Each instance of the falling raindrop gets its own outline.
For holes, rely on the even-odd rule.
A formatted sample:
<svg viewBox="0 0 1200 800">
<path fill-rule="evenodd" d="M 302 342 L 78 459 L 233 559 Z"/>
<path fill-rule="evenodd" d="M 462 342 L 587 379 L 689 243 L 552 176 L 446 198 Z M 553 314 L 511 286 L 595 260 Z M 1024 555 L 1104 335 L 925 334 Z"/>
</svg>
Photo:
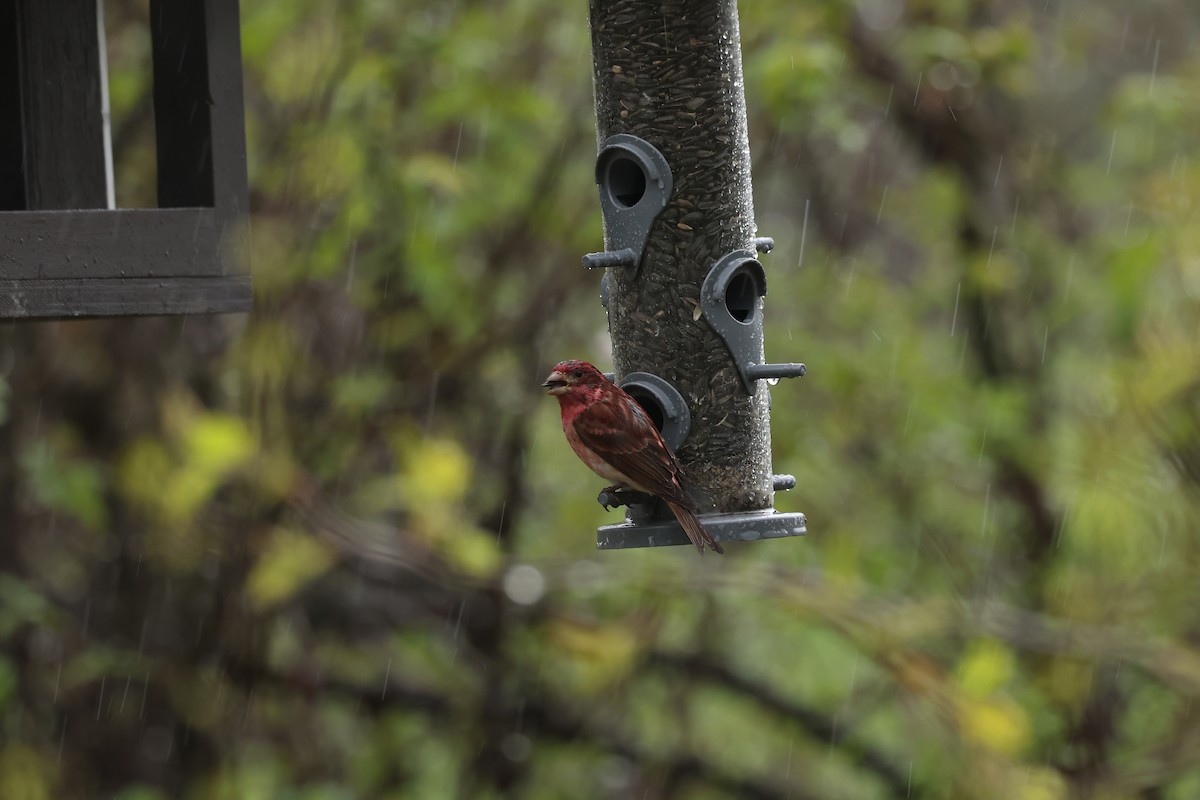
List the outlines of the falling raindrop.
<svg viewBox="0 0 1200 800">
<path fill-rule="evenodd" d="M 61 764 L 63 750 L 69 717 L 64 716 L 63 727 L 60 736 L 57 753 L 56 764 Z"/>
<path fill-rule="evenodd" d="M 242 726 L 243 731 L 247 728 L 249 717 L 251 713 L 254 697 L 254 687 L 251 687 L 248 693 L 243 715 Z"/>
<path fill-rule="evenodd" d="M 466 604 L 465 600 L 459 601 L 459 603 L 452 636 L 453 639 L 457 640 L 459 635 L 460 630 Z"/>
<path fill-rule="evenodd" d="M 457 137 L 452 164 L 452 174 L 456 173 L 463 136 L 464 123 L 459 123 Z"/>
<path fill-rule="evenodd" d="M 803 263 L 806 243 L 809 214 L 810 199 L 806 198 L 805 203 L 800 243 L 799 258 L 798 256 L 797 268 L 801 267 Z"/>
<path fill-rule="evenodd" d="M 983 537 L 986 535 L 989 512 L 991 483 L 989 482 L 986 487 L 985 493 L 985 497 L 981 522 L 980 536 Z"/>
<path fill-rule="evenodd" d="M 1155 40 L 1153 61 L 1148 90 L 1148 96 L 1153 97 L 1155 88 L 1155 84 L 1160 52 L 1161 38 Z"/>
<path fill-rule="evenodd" d="M 956 327 L 957 317 L 959 306 L 961 290 L 961 281 L 959 281 L 956 288 L 956 293 L 952 317 L 952 321 L 950 331 L 950 336 L 954 338 Z"/>
</svg>

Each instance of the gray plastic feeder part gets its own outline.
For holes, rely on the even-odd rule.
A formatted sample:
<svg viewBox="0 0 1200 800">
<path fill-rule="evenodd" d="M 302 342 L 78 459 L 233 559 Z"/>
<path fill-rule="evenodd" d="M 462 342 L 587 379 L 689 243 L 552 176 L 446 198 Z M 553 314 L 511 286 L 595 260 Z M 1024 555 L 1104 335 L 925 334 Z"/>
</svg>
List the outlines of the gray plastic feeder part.
<svg viewBox="0 0 1200 800">
<path fill-rule="evenodd" d="M 662 153 L 647 141 L 629 134 L 618 134 L 608 138 L 599 149 L 595 168 L 608 251 L 584 255 L 581 263 L 588 268 L 613 267 L 638 268 L 653 224 L 667 204 L 673 188 L 673 180 L 669 165 Z"/>
<path fill-rule="evenodd" d="M 717 542 L 750 541 L 807 535 L 806 518 L 802 512 L 782 513 L 768 509 L 759 511 L 701 515 L 700 521 Z M 597 530 L 597 548 L 602 550 L 691 544 L 688 537 L 674 519 L 655 520 L 635 523 L 628 520 L 623 523 L 604 526 Z"/>
<path fill-rule="evenodd" d="M 590 269 L 614 267 L 637 267 L 640 255 L 630 248 L 625 248 L 620 250 L 586 254 L 582 258 L 583 267 Z"/>
<path fill-rule="evenodd" d="M 786 474 L 775 474 L 773 477 L 773 488 L 775 492 L 784 491 L 789 491 L 795 488 L 797 484 L 797 480 L 794 475 Z"/>
<path fill-rule="evenodd" d="M 660 431 L 664 440 L 673 451 L 678 451 L 686 439 L 690 429 L 690 412 L 685 400 L 677 389 L 669 382 L 653 374 L 642 372 L 636 372 L 626 375 L 618 384 L 635 399 L 646 411 Z"/>
<path fill-rule="evenodd" d="M 807 372 L 806 364 L 801 363 L 782 363 L 778 364 L 751 364 L 747 366 L 746 371 L 751 380 L 766 380 L 786 378 L 803 377 Z"/>
<path fill-rule="evenodd" d="M 756 362 L 763 349 L 762 298 L 767 293 L 765 271 L 753 252 L 746 250 L 736 250 L 721 258 L 708 273 L 701 289 L 700 300 L 705 319 L 725 343 L 737 367 L 745 389 L 751 395 L 755 394 L 758 380 L 797 377 L 803 376 L 807 370 L 804 364 L 760 364 Z"/>
</svg>

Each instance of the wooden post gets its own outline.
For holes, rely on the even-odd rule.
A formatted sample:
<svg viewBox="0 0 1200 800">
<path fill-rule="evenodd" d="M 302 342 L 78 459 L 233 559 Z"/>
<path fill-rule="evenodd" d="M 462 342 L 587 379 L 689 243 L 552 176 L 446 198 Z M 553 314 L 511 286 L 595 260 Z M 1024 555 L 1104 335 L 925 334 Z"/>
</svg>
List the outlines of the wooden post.
<svg viewBox="0 0 1200 800">
<path fill-rule="evenodd" d="M 100 59 L 97 0 L 62 0 L 55 2 L 0 0 L 0 26 L 6 29 L 0 36 L 0 81 L 5 87 L 0 96 L 0 113 L 5 131 L 0 137 L 0 175 L 6 180 L 1 209 L 104 209 L 107 204 L 107 178 L 105 170 L 100 78 Z"/>
</svg>

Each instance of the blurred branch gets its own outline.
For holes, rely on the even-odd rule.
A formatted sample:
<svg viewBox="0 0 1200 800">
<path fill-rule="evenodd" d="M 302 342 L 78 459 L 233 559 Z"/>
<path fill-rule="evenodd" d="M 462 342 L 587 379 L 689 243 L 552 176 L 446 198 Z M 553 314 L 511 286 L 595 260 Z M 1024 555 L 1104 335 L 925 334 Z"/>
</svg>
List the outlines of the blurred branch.
<svg viewBox="0 0 1200 800">
<path fill-rule="evenodd" d="M 914 103 L 897 103 L 891 119 L 929 161 L 950 166 L 961 176 L 972 202 L 963 207 L 959 222 L 960 245 L 969 253 L 992 252 L 1003 215 L 1013 206 L 1008 200 L 1010 179 L 1001 180 L 1000 168 L 1011 146 L 1011 114 L 992 114 L 981 97 L 969 107 L 950 112 L 946 94 L 925 83 L 919 85 Z M 983 290 L 965 268 L 961 288 L 963 310 L 971 348 L 981 372 L 992 383 L 1024 379 L 1035 395 L 1040 382 L 1040 365 L 1020 364 L 1002 311 L 1003 298 Z M 999 483 L 1025 513 L 1027 524 L 1023 527 L 1026 556 L 1036 569 L 1044 567 L 1061 521 L 1036 475 L 1016 459 L 1002 452 L 994 459 Z M 909 83 L 901 66 L 872 36 L 857 14 L 852 14 L 847 39 L 861 71 L 882 85 L 893 87 Z M 1035 417 L 1030 427 L 1040 428 Z"/>
<path fill-rule="evenodd" d="M 871 747 L 839 733 L 833 720 L 818 711 L 784 697 L 765 685 L 754 682 L 736 673 L 726 665 L 696 654 L 681 655 L 652 650 L 647 657 L 647 665 L 661 667 L 689 677 L 711 681 L 729 690 L 749 697 L 770 713 L 785 717 L 799 724 L 815 741 L 833 743 L 842 751 L 879 777 L 894 796 L 921 797 L 921 792 L 912 793 L 907 775 L 891 763 L 888 758 Z"/>
<path fill-rule="evenodd" d="M 998 602 L 990 601 L 966 610 L 961 622 L 1025 650 L 1084 658 L 1097 661 L 1128 662 L 1176 690 L 1194 697 L 1200 696 L 1200 653 L 1167 640 L 1137 631 L 1089 624 L 1054 618 L 1021 610 Z"/>
<path fill-rule="evenodd" d="M 512 533 L 526 505 L 528 478 L 528 471 L 522 468 L 530 441 L 528 416 L 520 416 L 513 419 L 502 443 L 502 451 L 498 471 L 503 477 L 503 489 L 498 507 L 485 516 L 484 523 L 486 529 L 496 531 L 497 541 L 505 551 L 513 550 Z M 524 366 L 535 366 L 530 358 Z M 520 374 L 530 374 L 526 369 L 522 369 Z"/>
<path fill-rule="evenodd" d="M 918 85 L 916 97 L 912 103 L 902 102 L 892 104 L 890 117 L 930 162 L 951 164 L 965 177 L 973 189 L 980 189 L 988 183 L 985 163 L 991 164 L 994 155 L 1007 149 L 1003 126 L 996 124 L 996 120 L 988 115 L 982 102 L 977 102 L 966 108 L 949 111 L 945 94 L 926 82 Z M 851 13 L 847 39 L 859 68 L 865 75 L 890 89 L 911 85 L 912 79 L 895 59 L 877 42 L 856 13 Z"/>
<path fill-rule="evenodd" d="M 1108 787 L 1112 780 L 1113 765 L 1111 759 L 1113 747 L 1119 739 L 1118 720 L 1125 709 L 1122 695 L 1116 682 L 1116 674 L 1119 669 L 1107 664 L 1099 664 L 1093 675 L 1087 702 L 1072 726 L 1068 739 L 1076 746 L 1054 759 L 1058 769 L 1086 787 Z"/>
<path fill-rule="evenodd" d="M 865 594 L 865 587 L 848 588 L 827 585 L 818 571 L 795 571 L 769 567 L 730 578 L 729 587 L 762 592 L 791 604 L 798 613 L 813 614 L 881 662 L 918 641 L 934 636 L 993 636 L 1022 651 L 1066 656 L 1090 661 L 1127 663 L 1181 693 L 1200 697 L 1200 652 L 1165 639 L 1127 628 L 1091 624 L 1028 611 L 994 600 L 967 602 L 935 597 L 912 600 Z"/>
<path fill-rule="evenodd" d="M 385 686 L 365 687 L 351 682 L 306 672 L 280 673 L 265 665 L 223 655 L 221 662 L 225 676 L 235 685 L 248 692 L 264 687 L 290 692 L 297 692 L 311 700 L 317 697 L 346 702 L 374 716 L 393 710 L 413 711 L 431 715 L 435 719 L 444 719 L 445 715 L 453 712 L 453 705 L 449 697 L 433 691 L 408 685 L 397 677 L 389 675 Z"/>
<path fill-rule="evenodd" d="M 681 786 L 694 783 L 718 789 L 728 796 L 765 800 L 788 797 L 803 800 L 814 796 L 790 787 L 786 790 L 734 774 L 693 753 L 660 756 L 636 745 L 630 735 L 587 721 L 561 704 L 545 701 L 545 693 L 527 685 L 522 687 L 520 713 L 508 706 L 493 709 L 501 718 L 496 721 L 514 733 L 525 731 L 547 738 L 582 747 L 599 747 L 627 759 L 641 771 L 660 772 L 665 796 L 672 796 Z M 362 686 L 349 682 L 309 676 L 280 674 L 260 665 L 226 661 L 225 675 L 245 691 L 268 687 L 290 692 L 301 690 L 308 696 L 342 701 L 375 716 L 394 711 L 422 713 L 438 724 L 454 726 L 459 706 L 446 695 L 407 685 L 398 676 L 389 676 L 386 688 Z"/>
<path fill-rule="evenodd" d="M 769 594 L 786 601 L 799 611 L 816 614 L 829 626 L 871 650 L 871 642 L 887 642 L 888 647 L 905 644 L 905 637 L 943 635 L 994 636 L 1019 650 L 1103 661 L 1127 662 L 1180 692 L 1200 697 L 1200 652 L 1135 630 L 1084 623 L 1024 610 L 998 601 L 964 602 L 940 598 L 904 600 L 828 584 L 820 570 L 793 570 L 764 565 L 704 580 L 706 589 L 722 586 L 739 591 Z M 500 574 L 488 579 L 465 576 L 429 554 L 411 551 L 402 533 L 388 524 L 355 521 L 327 510 L 309 512 L 315 531 L 349 557 L 387 568 L 377 578 L 400 592 L 408 583 L 390 570 L 417 575 L 451 592 L 446 597 L 460 597 L 465 592 L 493 592 L 500 588 Z M 832 724 L 815 713 L 741 677 L 720 664 L 699 656 L 676 656 L 658 653 L 650 655 L 651 663 L 668 669 L 696 671 L 798 721 L 816 736 L 824 739 Z M 530 561 L 546 576 L 550 587 L 565 585 L 565 563 L 558 561 Z M 880 754 L 875 754 L 881 776 L 893 780 L 900 773 Z M 552 612 L 548 600 L 522 611 L 537 618 Z"/>
<path fill-rule="evenodd" d="M 652 753 L 633 743 L 633 737 L 595 722 L 589 722 L 561 704 L 547 704 L 541 700 L 546 693 L 526 685 L 524 694 L 528 699 L 523 711 L 522 720 L 545 736 L 568 742 L 589 741 L 625 758 L 645 770 L 649 764 L 662 772 L 665 796 L 672 796 L 683 786 L 693 783 L 719 789 L 727 796 L 768 799 L 785 797 L 804 798 L 813 796 L 791 787 L 785 789 L 733 774 L 721 768 L 710 760 L 694 753 L 678 753 L 668 756 Z"/>
</svg>

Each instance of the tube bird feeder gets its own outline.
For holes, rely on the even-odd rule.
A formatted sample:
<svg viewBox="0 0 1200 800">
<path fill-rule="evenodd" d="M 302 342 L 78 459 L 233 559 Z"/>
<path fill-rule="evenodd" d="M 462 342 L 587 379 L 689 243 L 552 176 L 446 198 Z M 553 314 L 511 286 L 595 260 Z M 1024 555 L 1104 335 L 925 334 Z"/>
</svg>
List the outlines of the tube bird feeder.
<svg viewBox="0 0 1200 800">
<path fill-rule="evenodd" d="M 600 293 L 608 315 L 616 380 L 648 409 L 699 490 L 702 522 L 718 541 L 763 539 L 806 534 L 805 515 L 774 511 L 774 491 L 793 488 L 795 479 L 772 471 L 768 388 L 762 383 L 805 374 L 804 364 L 770 364 L 764 359 L 763 304 L 768 278 L 756 252 L 769 252 L 772 240 L 756 236 L 736 0 L 589 0 L 599 154 L 596 169 L 605 234 L 605 252 L 585 255 L 583 266 L 605 270 Z M 631 502 L 625 522 L 598 529 L 599 549 L 687 544 L 688 539 L 668 512 L 653 502 Z"/>
</svg>

